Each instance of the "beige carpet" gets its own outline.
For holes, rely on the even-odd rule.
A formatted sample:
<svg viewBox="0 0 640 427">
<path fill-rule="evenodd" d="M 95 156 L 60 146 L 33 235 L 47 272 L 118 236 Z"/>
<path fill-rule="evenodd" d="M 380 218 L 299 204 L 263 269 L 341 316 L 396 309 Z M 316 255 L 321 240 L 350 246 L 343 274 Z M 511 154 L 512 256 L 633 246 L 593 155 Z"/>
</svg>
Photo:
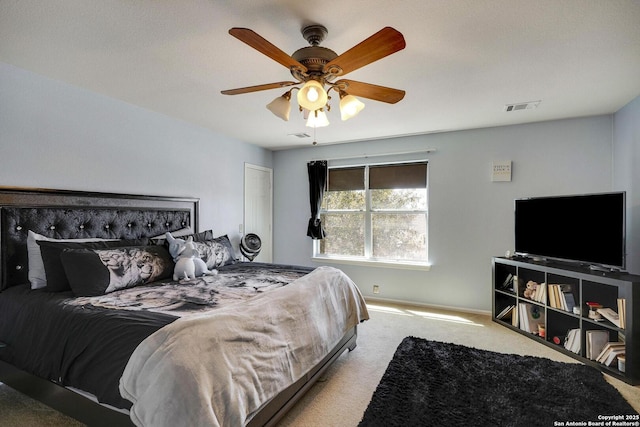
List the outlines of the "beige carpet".
<svg viewBox="0 0 640 427">
<path fill-rule="evenodd" d="M 340 427 L 357 426 L 369 402 L 374 391 L 397 347 L 404 337 L 411 335 L 428 339 L 460 344 L 493 351 L 539 356 L 566 362 L 575 362 L 575 360 L 492 322 L 489 316 L 485 315 L 409 306 L 374 303 L 369 304 L 371 319 L 359 327 L 358 346 L 353 352 L 344 353 L 329 370 L 325 381 L 316 384 L 281 422 L 280 426 L 328 427 L 333 426 Z M 15 399 L 15 394 L 2 392 L 8 388 L 0 385 L 0 426 L 71 426 L 71 420 L 62 418 L 54 411 L 50 411 L 43 405 L 30 407 L 21 399 Z M 632 387 L 620 381 L 607 377 L 636 410 L 640 412 L 640 387 Z"/>
<path fill-rule="evenodd" d="M 13 390 L 4 384 L 0 383 L 0 427 L 42 427 L 47 426 L 56 427 L 61 426 L 70 427 L 81 426 L 84 425 L 58 412 L 39 402 L 21 394 Z"/>
<path fill-rule="evenodd" d="M 416 336 L 431 340 L 450 342 L 493 351 L 539 356 L 566 362 L 577 362 L 571 358 L 495 323 L 486 315 L 405 306 L 371 303 L 369 307 L 371 319 L 359 327 L 358 347 L 352 352 L 346 353 L 330 368 L 327 381 L 315 385 L 281 422 L 281 426 L 325 427 L 330 426 L 357 426 L 369 402 L 372 395 L 397 347 L 405 336 Z M 633 387 L 618 380 L 607 377 L 636 410 L 640 412 L 640 387 Z"/>
</svg>

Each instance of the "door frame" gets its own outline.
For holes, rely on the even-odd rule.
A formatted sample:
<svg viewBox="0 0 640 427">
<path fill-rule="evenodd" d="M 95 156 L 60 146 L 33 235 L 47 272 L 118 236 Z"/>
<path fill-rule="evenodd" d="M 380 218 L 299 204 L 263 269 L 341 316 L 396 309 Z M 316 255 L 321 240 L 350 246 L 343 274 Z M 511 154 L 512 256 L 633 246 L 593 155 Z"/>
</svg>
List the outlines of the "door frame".
<svg viewBox="0 0 640 427">
<path fill-rule="evenodd" d="M 270 211 L 268 212 L 269 218 L 269 227 L 267 239 L 263 239 L 263 249 L 265 244 L 264 240 L 268 241 L 270 255 L 272 259 L 261 261 L 262 262 L 273 262 L 273 170 L 274 169 L 245 162 L 244 167 L 244 187 L 243 210 L 243 229 L 241 235 L 241 239 L 247 231 L 247 198 L 249 193 L 248 188 L 249 183 L 247 179 L 247 171 L 250 169 L 267 173 L 269 177 L 269 201 Z"/>
</svg>

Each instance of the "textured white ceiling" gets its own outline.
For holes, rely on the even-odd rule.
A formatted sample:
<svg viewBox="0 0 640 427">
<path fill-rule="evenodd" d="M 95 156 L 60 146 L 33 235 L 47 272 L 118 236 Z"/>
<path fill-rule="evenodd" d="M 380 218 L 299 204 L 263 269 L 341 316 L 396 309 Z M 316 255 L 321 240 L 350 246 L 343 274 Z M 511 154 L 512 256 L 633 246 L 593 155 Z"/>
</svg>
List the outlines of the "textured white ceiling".
<svg viewBox="0 0 640 427">
<path fill-rule="evenodd" d="M 356 118 L 342 123 L 337 106 L 328 114 L 331 126 L 317 129 L 317 143 L 324 144 L 612 113 L 640 94 L 640 0 L 619 0 L 365 0 L 306 2 L 298 0 L 106 0 L 0 0 L 0 61 L 198 125 L 238 139 L 272 149 L 283 149 L 310 145 L 313 138 L 301 139 L 288 135 L 305 131 L 314 136 L 294 107 L 289 123 L 272 115 L 264 106 L 285 91 L 280 89 L 233 96 L 221 95 L 221 90 L 292 79 L 287 69 L 227 34 L 230 27 L 249 27 L 289 54 L 307 45 L 299 30 L 309 23 L 326 25 L 329 35 L 322 44 L 340 54 L 387 25 L 403 32 L 407 48 L 345 76 L 355 80 L 406 90 L 405 99 L 394 105 L 363 99 L 367 107 Z M 538 109 L 506 113 L 504 104 L 542 100 Z"/>
</svg>

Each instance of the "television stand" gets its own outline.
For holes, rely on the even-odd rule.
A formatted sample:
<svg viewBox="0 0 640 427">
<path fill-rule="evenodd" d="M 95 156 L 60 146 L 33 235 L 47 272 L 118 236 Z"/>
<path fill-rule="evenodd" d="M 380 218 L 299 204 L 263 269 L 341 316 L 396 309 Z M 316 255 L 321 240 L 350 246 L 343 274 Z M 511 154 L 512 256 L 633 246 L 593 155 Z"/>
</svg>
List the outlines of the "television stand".
<svg viewBox="0 0 640 427">
<path fill-rule="evenodd" d="M 617 273 L 622 273 L 622 271 L 614 268 L 607 268 L 602 266 L 596 265 L 589 265 L 589 270 L 592 271 L 610 273 L 612 272 Z"/>
<path fill-rule="evenodd" d="M 549 261 L 541 263 L 528 259 L 509 259 L 495 256 L 492 260 L 492 317 L 493 321 L 600 370 L 632 385 L 640 384 L 640 338 L 635 336 L 640 335 L 640 276 L 608 270 L 595 270 L 590 267 Z M 599 306 L 591 307 L 594 303 L 610 309 L 618 315 L 618 319 L 606 312 L 614 321 L 608 320 L 606 315 L 597 315 L 593 311 Z M 607 346 L 616 350 L 611 357 L 598 360 L 601 352 Z M 598 338 L 604 338 L 603 343 L 598 344 Z"/>
</svg>

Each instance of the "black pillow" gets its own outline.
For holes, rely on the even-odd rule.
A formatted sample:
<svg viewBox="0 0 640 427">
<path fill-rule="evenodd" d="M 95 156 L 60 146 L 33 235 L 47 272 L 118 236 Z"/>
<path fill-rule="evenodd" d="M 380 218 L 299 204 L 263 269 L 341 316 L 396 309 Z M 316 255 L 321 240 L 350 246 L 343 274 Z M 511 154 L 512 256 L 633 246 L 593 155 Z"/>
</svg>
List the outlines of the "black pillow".
<svg viewBox="0 0 640 427">
<path fill-rule="evenodd" d="M 134 240 L 124 240 L 84 242 L 37 241 L 40 249 L 46 276 L 47 284 L 43 289 L 50 292 L 61 292 L 71 290 L 65 271 L 60 258 L 60 254 L 66 249 L 102 249 L 116 247 L 139 245 L 146 245 L 149 239 L 136 239 Z"/>
<path fill-rule="evenodd" d="M 76 296 L 96 296 L 122 289 L 165 279 L 171 277 L 173 273 L 174 264 L 166 248 L 162 246 L 149 245 L 147 246 L 136 246 L 101 249 L 66 249 L 60 255 L 71 289 Z"/>
</svg>

